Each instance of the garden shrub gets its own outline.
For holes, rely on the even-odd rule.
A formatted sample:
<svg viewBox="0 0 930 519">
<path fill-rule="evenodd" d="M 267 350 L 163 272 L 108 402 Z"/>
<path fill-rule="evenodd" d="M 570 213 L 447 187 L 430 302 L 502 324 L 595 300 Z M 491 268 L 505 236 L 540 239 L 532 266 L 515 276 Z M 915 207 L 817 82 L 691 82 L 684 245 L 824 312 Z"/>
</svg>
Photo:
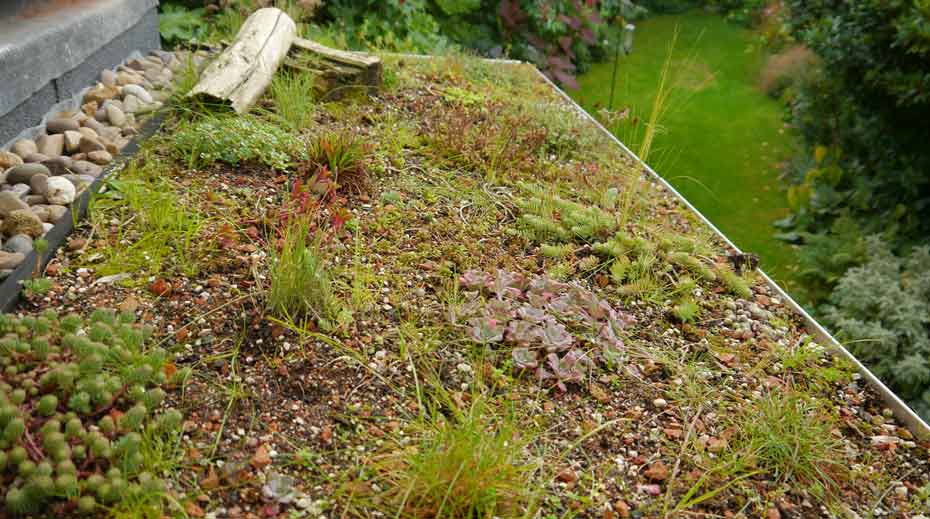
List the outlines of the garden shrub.
<svg viewBox="0 0 930 519">
<path fill-rule="evenodd" d="M 778 53 L 774 54 L 768 58 L 760 74 L 760 88 L 767 94 L 776 98 L 792 85 L 806 83 L 812 79 L 813 70 L 816 65 L 816 56 L 808 49 L 799 45 L 794 45 Z"/>
<path fill-rule="evenodd" d="M 133 316 L 98 310 L 87 321 L 73 314 L 60 318 L 50 310 L 39 316 L 18 318 L 0 314 L 0 361 L 3 371 L 0 387 L 0 476 L 6 484 L 5 509 L 14 514 L 40 514 L 58 502 L 88 513 L 102 505 L 163 494 L 164 484 L 147 470 L 143 447 L 145 439 L 178 431 L 182 416 L 177 410 L 160 409 L 167 393 L 160 387 L 168 381 L 166 368 L 167 353 L 159 348 L 146 348 L 143 344 L 151 331 L 133 324 Z"/>
<path fill-rule="evenodd" d="M 837 284 L 823 313 L 826 322 L 833 326 L 850 351 L 866 364 L 917 412 L 925 418 L 930 418 L 930 246 L 917 247 L 903 257 L 894 256 L 887 243 L 876 236 L 866 238 L 867 260 L 862 265 L 849 269 Z"/>
</svg>

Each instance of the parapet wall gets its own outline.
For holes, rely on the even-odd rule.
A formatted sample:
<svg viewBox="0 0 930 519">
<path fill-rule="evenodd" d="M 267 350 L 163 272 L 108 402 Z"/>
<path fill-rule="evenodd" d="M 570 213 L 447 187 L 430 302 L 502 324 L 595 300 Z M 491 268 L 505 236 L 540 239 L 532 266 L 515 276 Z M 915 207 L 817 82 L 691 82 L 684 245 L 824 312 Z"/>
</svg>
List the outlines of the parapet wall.
<svg viewBox="0 0 930 519">
<path fill-rule="evenodd" d="M 54 104 L 70 99 L 96 80 L 101 70 L 115 67 L 135 51 L 144 53 L 160 47 L 157 0 L 53 0 L 44 2 L 43 9 L 22 9 L 18 1 L 0 0 L 0 145 L 14 139 L 23 129 L 40 124 L 44 115 Z"/>
</svg>

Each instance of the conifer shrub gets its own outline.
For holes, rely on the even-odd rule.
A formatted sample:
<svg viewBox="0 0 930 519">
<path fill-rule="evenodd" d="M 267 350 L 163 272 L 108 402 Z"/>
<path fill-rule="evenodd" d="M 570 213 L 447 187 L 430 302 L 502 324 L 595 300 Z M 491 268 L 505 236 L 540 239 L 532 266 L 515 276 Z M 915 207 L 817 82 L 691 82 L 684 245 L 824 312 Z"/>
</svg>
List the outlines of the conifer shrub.
<svg viewBox="0 0 930 519">
<path fill-rule="evenodd" d="M 133 323 L 133 315 L 97 310 L 87 321 L 74 314 L 59 318 L 53 311 L 21 318 L 0 314 L 0 366 L 4 370 L 0 383 L 0 480 L 5 481 L 5 509 L 11 514 L 46 514 L 64 510 L 86 512 L 140 495 L 163 493 L 163 482 L 144 469 L 143 438 L 177 430 L 183 417 L 179 411 L 161 408 L 167 393 L 161 386 L 169 382 L 165 369 L 168 354 L 160 348 L 146 348 L 144 344 L 151 331 Z"/>
</svg>

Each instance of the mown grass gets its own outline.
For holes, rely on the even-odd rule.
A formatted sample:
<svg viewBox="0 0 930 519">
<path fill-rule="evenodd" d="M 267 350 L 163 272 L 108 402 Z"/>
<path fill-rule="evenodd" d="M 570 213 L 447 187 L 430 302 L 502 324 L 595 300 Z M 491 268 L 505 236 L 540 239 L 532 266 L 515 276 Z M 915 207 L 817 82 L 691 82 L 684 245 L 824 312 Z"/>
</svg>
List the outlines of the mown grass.
<svg viewBox="0 0 930 519">
<path fill-rule="evenodd" d="M 787 203 L 778 178 L 778 163 L 789 155 L 794 142 L 782 119 L 782 106 L 758 89 L 757 75 L 765 56 L 756 43 L 753 34 L 714 15 L 692 12 L 680 15 L 652 17 L 638 25 L 633 53 L 621 58 L 613 109 L 630 107 L 631 117 L 618 124 L 617 133 L 632 150 L 638 150 L 644 131 L 631 128 L 630 119 L 638 116 L 640 128 L 649 115 L 659 83 L 668 43 L 678 30 L 677 43 L 672 58 L 672 91 L 659 120 L 660 126 L 649 161 L 653 167 L 740 247 L 761 255 L 763 268 L 790 290 L 798 290 L 793 269 L 795 260 L 792 248 L 774 238 L 773 221 L 787 215 Z M 608 106 L 613 62 L 597 64 L 579 79 L 580 89 L 571 93 L 591 114 Z"/>
</svg>

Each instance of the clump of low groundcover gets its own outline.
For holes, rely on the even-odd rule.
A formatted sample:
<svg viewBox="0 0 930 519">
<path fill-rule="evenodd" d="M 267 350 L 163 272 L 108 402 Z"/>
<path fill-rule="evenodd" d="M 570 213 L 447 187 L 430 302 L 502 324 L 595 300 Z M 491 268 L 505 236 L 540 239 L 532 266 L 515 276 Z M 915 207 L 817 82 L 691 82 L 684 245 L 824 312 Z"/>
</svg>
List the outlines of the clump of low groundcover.
<svg viewBox="0 0 930 519">
<path fill-rule="evenodd" d="M 6 509 L 13 514 L 39 513 L 57 505 L 59 510 L 92 511 L 99 506 L 163 491 L 163 483 L 144 469 L 143 438 L 178 429 L 182 416 L 178 411 L 169 409 L 156 413 L 166 395 L 161 386 L 167 382 L 165 368 L 167 353 L 159 348 L 146 349 L 143 344 L 150 332 L 134 324 L 132 316 L 97 310 L 87 322 L 75 314 L 60 318 L 53 312 L 19 318 L 0 314 L 0 363 L 4 372 L 0 385 L 0 476 L 7 488 L 4 498 Z"/>
<path fill-rule="evenodd" d="M 183 123 L 174 135 L 173 150 L 180 159 L 188 162 L 191 167 L 198 167 L 218 162 L 223 162 L 234 166 L 249 162 L 256 162 L 277 170 L 284 170 L 290 167 L 295 157 L 304 159 L 301 140 L 279 127 L 248 115 L 212 115 L 190 122 Z"/>
<path fill-rule="evenodd" d="M 545 276 L 529 278 L 517 273 L 498 270 L 496 275 L 478 271 L 468 271 L 459 279 L 462 287 L 474 291 L 466 302 L 453 310 L 453 321 L 467 323 L 469 336 L 480 344 L 499 344 L 511 347 L 511 361 L 516 369 L 532 371 L 540 381 L 553 381 L 563 392 L 568 382 L 582 382 L 597 363 L 612 365 L 620 363 L 625 355 L 623 330 L 633 322 L 632 317 L 617 310 L 594 293 L 579 286 L 555 281 Z"/>
<path fill-rule="evenodd" d="M 520 183 L 527 196 L 515 201 L 522 213 L 518 219 L 519 232 L 528 239 L 539 244 L 541 256 L 560 261 L 550 269 L 550 274 L 559 277 L 574 270 L 583 271 L 603 270 L 624 295 L 660 302 L 671 297 L 689 297 L 688 292 L 695 287 L 694 278 L 707 282 L 721 281 L 729 291 L 743 298 L 751 298 L 751 292 L 748 282 L 723 264 L 711 265 L 703 259 L 706 255 L 698 241 L 683 235 L 671 233 L 664 229 L 654 232 L 634 232 L 620 226 L 619 194 L 614 187 L 607 191 L 598 204 L 586 204 L 564 199 L 537 185 Z M 577 253 L 582 254 L 574 263 L 570 261 Z"/>
</svg>

